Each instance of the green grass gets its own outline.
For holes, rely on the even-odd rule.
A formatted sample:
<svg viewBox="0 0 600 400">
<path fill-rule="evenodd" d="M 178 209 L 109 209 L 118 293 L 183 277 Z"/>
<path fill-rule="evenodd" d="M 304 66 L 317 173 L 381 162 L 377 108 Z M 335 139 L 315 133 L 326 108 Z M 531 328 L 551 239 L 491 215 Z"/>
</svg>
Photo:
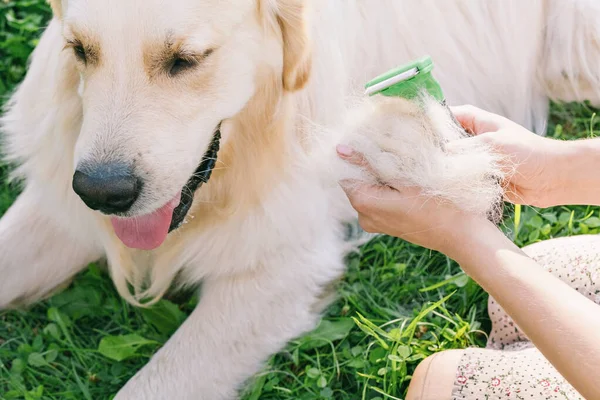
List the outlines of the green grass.
<svg viewBox="0 0 600 400">
<path fill-rule="evenodd" d="M 487 295 L 452 262 L 445 257 L 394 238 L 382 237 L 364 246 L 360 254 L 349 258 L 349 271 L 338 289 L 339 300 L 329 308 L 321 324 L 314 332 L 289 344 L 286 349 L 272 357 L 264 371 L 252 382 L 244 396 L 244 400 L 391 399 L 403 398 L 412 373 L 420 360 L 429 355 L 442 350 L 484 345 L 490 325 L 486 310 Z M 56 296 L 26 311 L 0 312 L 0 399 L 108 399 L 136 372 L 140 369 L 193 309 L 196 298 L 184 294 L 164 300 L 150 310 L 141 310 L 128 305 L 119 297 L 105 272 L 94 264 L 78 276 L 71 286 Z M 23 76 L 26 61 L 49 14 L 49 8 L 40 0 L 0 1 L 0 96 L 5 96 Z M 521 246 L 553 237 L 599 232 L 600 228 L 600 209 L 590 207 L 560 207 L 543 210 L 525 207 L 516 211 L 509 206 L 503 230 Z M 572 104 L 564 106 L 553 105 L 549 135 L 564 139 L 587 137 L 600 130 L 600 122 L 592 109 L 583 104 Z M 4 212 L 16 195 L 17 189 L 3 183 L 0 187 L 0 212 Z M 3 181 L 7 170 L 2 166 Z"/>
</svg>

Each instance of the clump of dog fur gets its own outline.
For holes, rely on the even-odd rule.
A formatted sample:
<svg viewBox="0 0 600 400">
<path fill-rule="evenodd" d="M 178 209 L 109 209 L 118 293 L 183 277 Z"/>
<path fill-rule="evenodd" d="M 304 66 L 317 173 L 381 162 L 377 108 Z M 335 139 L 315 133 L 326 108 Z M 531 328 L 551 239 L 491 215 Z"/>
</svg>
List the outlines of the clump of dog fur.
<svg viewBox="0 0 600 400">
<path fill-rule="evenodd" d="M 450 201 L 466 212 L 485 216 L 496 223 L 501 220 L 504 189 L 502 183 L 507 177 L 506 167 L 502 156 L 480 141 L 466 140 L 469 136 L 454 118 L 448 108 L 429 96 L 423 96 L 416 101 L 378 95 L 353 99 L 348 108 L 347 116 L 341 126 L 334 128 L 332 133 L 339 143 L 349 146 L 362 154 L 366 167 L 357 166 L 341 160 L 336 161 L 331 171 L 336 181 L 346 180 L 388 185 L 401 190 L 401 187 L 419 187 L 423 195 L 442 201 Z"/>
</svg>

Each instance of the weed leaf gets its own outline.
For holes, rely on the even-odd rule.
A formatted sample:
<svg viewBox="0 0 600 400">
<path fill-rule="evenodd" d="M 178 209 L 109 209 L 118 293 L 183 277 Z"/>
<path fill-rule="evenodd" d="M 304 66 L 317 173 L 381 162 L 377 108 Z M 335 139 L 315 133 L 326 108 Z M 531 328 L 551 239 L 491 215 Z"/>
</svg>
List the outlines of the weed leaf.
<svg viewBox="0 0 600 400">
<path fill-rule="evenodd" d="M 118 361 L 122 361 L 130 358 L 137 354 L 137 351 L 143 346 L 157 343 L 135 334 L 128 334 L 130 335 L 112 336 L 104 337 L 99 344 L 98 351 L 107 358 Z"/>
</svg>

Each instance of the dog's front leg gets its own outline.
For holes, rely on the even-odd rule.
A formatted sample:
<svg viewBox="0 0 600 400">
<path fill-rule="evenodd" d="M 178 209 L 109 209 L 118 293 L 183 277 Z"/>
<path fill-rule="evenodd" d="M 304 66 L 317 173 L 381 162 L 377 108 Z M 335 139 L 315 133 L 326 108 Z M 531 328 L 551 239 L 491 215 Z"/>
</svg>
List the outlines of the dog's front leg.
<svg viewBox="0 0 600 400">
<path fill-rule="evenodd" d="M 91 237 L 78 230 L 76 226 L 81 226 L 81 221 L 72 221 L 77 218 L 75 213 L 65 213 L 68 207 L 63 210 L 56 209 L 53 213 L 48 194 L 29 185 L 0 220 L 0 309 L 29 304 L 44 297 L 53 289 L 69 279 L 89 263 L 101 257 L 101 250 L 92 244 Z"/>
<path fill-rule="evenodd" d="M 197 308 L 168 342 L 134 378 L 120 391 L 115 400 L 226 400 L 237 398 L 238 391 L 245 381 L 258 371 L 269 356 L 283 348 L 288 341 L 313 328 L 318 320 L 318 299 L 323 293 L 323 286 L 341 273 L 343 264 L 338 252 L 340 246 L 331 245 L 327 253 L 324 249 L 319 258 L 301 261 L 302 255 L 291 258 L 280 255 L 267 266 L 260 266 L 237 276 L 208 280 L 203 287 L 201 300 Z"/>
</svg>

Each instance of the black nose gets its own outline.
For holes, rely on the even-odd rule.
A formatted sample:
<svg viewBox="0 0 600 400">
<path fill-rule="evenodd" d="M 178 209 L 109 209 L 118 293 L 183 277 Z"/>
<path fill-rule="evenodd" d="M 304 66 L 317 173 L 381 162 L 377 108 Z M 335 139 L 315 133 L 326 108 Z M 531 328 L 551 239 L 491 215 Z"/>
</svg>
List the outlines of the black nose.
<svg viewBox="0 0 600 400">
<path fill-rule="evenodd" d="M 74 190 L 89 208 L 100 211 L 106 214 L 116 214 L 123 213 L 129 210 L 138 197 L 141 189 L 141 180 L 134 175 L 128 167 L 120 164 L 97 164 L 95 165 L 87 165 L 82 168 L 78 168 L 74 174 L 72 186 Z"/>
</svg>

